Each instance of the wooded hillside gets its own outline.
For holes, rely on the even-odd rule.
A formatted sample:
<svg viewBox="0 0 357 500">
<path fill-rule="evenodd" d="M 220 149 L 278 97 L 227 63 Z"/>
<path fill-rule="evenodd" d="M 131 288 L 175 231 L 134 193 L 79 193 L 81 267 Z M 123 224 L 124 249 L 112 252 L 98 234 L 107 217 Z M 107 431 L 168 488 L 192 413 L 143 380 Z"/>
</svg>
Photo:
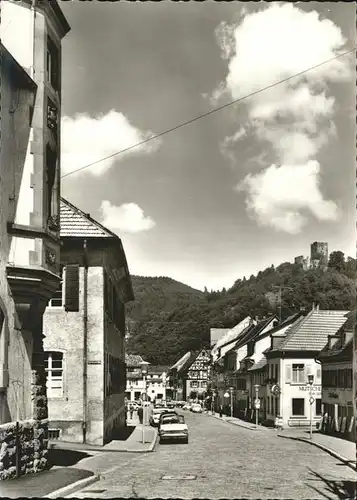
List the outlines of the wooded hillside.
<svg viewBox="0 0 357 500">
<path fill-rule="evenodd" d="M 231 328 L 248 315 L 261 317 L 277 311 L 278 307 L 267 299 L 266 293 L 276 291 L 275 286 L 282 286 L 292 288 L 282 290 L 281 314 L 283 318 L 301 309 L 309 310 L 314 302 L 319 304 L 321 309 L 340 309 L 349 310 L 356 306 L 356 260 L 351 258 L 345 259 L 343 252 L 334 252 L 330 255 L 329 266 L 326 271 L 320 269 L 304 271 L 298 264 L 283 263 L 277 267 L 272 266 L 247 279 L 238 279 L 229 290 L 202 292 L 169 278 L 163 277 L 158 278 L 133 276 L 132 281 L 136 300 L 127 307 L 127 319 L 130 337 L 127 343 L 127 351 L 134 354 L 140 354 L 152 364 L 173 364 L 187 351 L 209 346 L 209 336 L 210 328 Z"/>
</svg>

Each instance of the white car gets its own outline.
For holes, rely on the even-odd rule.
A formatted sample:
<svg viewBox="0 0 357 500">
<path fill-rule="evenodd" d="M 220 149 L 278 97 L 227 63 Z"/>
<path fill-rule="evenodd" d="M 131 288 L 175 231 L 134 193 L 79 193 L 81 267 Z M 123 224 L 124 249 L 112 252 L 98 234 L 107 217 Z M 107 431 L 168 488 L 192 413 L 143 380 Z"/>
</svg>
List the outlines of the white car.
<svg viewBox="0 0 357 500">
<path fill-rule="evenodd" d="M 201 404 L 193 404 L 191 408 L 190 409 L 192 412 L 197 413 L 202 413 L 202 408 Z"/>
<path fill-rule="evenodd" d="M 160 443 L 166 440 L 178 440 L 182 441 L 188 445 L 189 438 L 188 427 L 184 420 L 184 417 L 181 415 L 171 415 L 162 415 L 159 430 Z"/>
<path fill-rule="evenodd" d="M 154 408 L 152 411 L 150 419 L 150 424 L 155 427 L 158 426 L 161 414 L 169 411 L 168 410 L 167 408 Z"/>
</svg>

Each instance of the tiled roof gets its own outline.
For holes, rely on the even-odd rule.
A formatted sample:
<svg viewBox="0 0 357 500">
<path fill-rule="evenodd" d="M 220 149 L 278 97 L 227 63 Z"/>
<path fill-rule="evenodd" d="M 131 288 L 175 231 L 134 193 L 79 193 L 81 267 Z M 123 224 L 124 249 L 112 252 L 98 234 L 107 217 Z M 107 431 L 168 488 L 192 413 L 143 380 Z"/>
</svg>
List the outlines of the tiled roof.
<svg viewBox="0 0 357 500">
<path fill-rule="evenodd" d="M 224 328 L 211 328 L 210 331 L 210 342 L 212 348 L 230 329 Z"/>
<path fill-rule="evenodd" d="M 90 217 L 90 215 L 85 213 L 63 198 L 60 199 L 60 237 L 80 237 L 87 238 L 91 237 L 104 238 L 117 238 L 119 237 Z"/>
<path fill-rule="evenodd" d="M 232 329 L 228 330 L 226 334 L 221 337 L 216 344 L 212 349 L 211 353 L 214 361 L 218 360 L 218 354 L 220 348 L 221 350 L 221 357 L 231 348 L 222 349 L 231 345 L 246 329 L 249 325 L 251 318 L 248 316 L 234 327 Z"/>
<path fill-rule="evenodd" d="M 187 371 L 189 368 L 191 366 L 198 356 L 200 352 L 201 351 L 196 351 L 194 352 L 190 352 L 190 356 L 180 368 L 178 371 L 182 372 L 180 373 Z"/>
<path fill-rule="evenodd" d="M 186 362 L 191 356 L 191 351 L 189 351 L 183 355 L 170 369 L 171 370 L 176 369 L 178 372 Z"/>
<path fill-rule="evenodd" d="M 322 359 L 323 358 L 332 357 L 342 355 L 347 355 L 351 352 L 352 354 L 352 348 L 353 336 L 355 329 L 356 315 L 356 311 L 353 311 L 345 316 L 347 320 L 340 330 L 336 334 L 337 338 L 330 349 L 327 341 L 324 347 L 319 354 L 318 358 Z M 345 331 L 353 332 L 349 339 L 345 342 L 344 335 Z"/>
<path fill-rule="evenodd" d="M 302 351 L 320 351 L 325 345 L 329 335 L 335 335 L 342 326 L 347 320 L 348 311 L 318 310 L 312 310 L 308 315 L 297 322 L 288 330 L 286 337 L 277 349 L 281 351 L 295 350 Z"/>
<path fill-rule="evenodd" d="M 126 352 L 125 357 L 125 361 L 127 365 L 127 366 L 134 367 L 139 367 L 141 362 L 143 362 L 144 361 L 142 357 L 140 355 L 128 354 Z"/>
<path fill-rule="evenodd" d="M 242 347 L 244 345 L 255 340 L 269 323 L 273 321 L 273 320 L 278 318 L 274 315 L 260 321 L 255 325 L 253 325 L 248 329 L 238 338 L 235 347 L 236 348 Z"/>
<path fill-rule="evenodd" d="M 267 360 L 265 356 L 258 361 L 250 368 L 249 367 L 248 371 L 252 371 L 257 370 L 264 368 L 267 364 Z"/>
<path fill-rule="evenodd" d="M 151 374 L 161 374 L 165 372 L 166 373 L 168 372 L 169 368 L 168 366 L 156 365 L 149 365 L 148 368 L 148 373 Z"/>
</svg>

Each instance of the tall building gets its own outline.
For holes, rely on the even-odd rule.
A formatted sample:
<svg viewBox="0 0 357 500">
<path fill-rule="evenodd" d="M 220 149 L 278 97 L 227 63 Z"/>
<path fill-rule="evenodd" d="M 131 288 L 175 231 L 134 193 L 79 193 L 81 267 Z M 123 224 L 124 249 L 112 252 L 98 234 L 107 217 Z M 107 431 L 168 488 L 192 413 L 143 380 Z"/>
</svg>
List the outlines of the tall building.
<svg viewBox="0 0 357 500">
<path fill-rule="evenodd" d="M 134 298 L 124 250 L 120 238 L 66 200 L 61 199 L 61 269 L 62 283 L 46 310 L 44 317 L 44 341 L 50 433 L 59 440 L 103 445 L 125 426 L 125 397 L 126 381 L 125 358 L 125 304 Z"/>
<path fill-rule="evenodd" d="M 328 264 L 328 243 L 324 242 L 315 242 L 311 244 L 310 249 L 310 258 L 311 262 L 316 261 L 320 262 L 319 263 L 319 267 L 327 268 Z"/>
<path fill-rule="evenodd" d="M 48 414 L 43 343 L 43 314 L 49 299 L 54 295 L 59 283 L 60 249 L 59 226 L 60 152 L 61 74 L 61 41 L 70 28 L 56 0 L 38 2 L 29 0 L 16 1 L 2 0 L 1 5 L 1 21 L 0 28 L 2 64 L 1 69 L 1 92 L 0 205 L 0 322 L 1 331 L 0 344 L 0 419 L 0 444 L 7 442 L 0 459 L 0 480 L 45 469 L 47 465 L 47 418 Z M 15 439 L 15 428 L 27 453 L 22 455 L 20 465 L 16 469 L 15 459 L 19 451 Z"/>
</svg>

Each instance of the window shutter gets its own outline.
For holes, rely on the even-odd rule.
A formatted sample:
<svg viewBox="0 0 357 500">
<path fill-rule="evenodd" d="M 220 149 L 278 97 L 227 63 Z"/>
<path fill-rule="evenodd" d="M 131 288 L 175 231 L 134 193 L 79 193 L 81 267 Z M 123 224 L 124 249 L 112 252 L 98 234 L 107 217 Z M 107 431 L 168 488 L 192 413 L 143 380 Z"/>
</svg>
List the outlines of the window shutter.
<svg viewBox="0 0 357 500">
<path fill-rule="evenodd" d="M 292 365 L 286 365 L 285 368 L 285 383 L 291 383 L 292 379 Z"/>
<path fill-rule="evenodd" d="M 65 310 L 68 311 L 79 312 L 79 265 L 67 265 L 65 275 Z"/>
</svg>

